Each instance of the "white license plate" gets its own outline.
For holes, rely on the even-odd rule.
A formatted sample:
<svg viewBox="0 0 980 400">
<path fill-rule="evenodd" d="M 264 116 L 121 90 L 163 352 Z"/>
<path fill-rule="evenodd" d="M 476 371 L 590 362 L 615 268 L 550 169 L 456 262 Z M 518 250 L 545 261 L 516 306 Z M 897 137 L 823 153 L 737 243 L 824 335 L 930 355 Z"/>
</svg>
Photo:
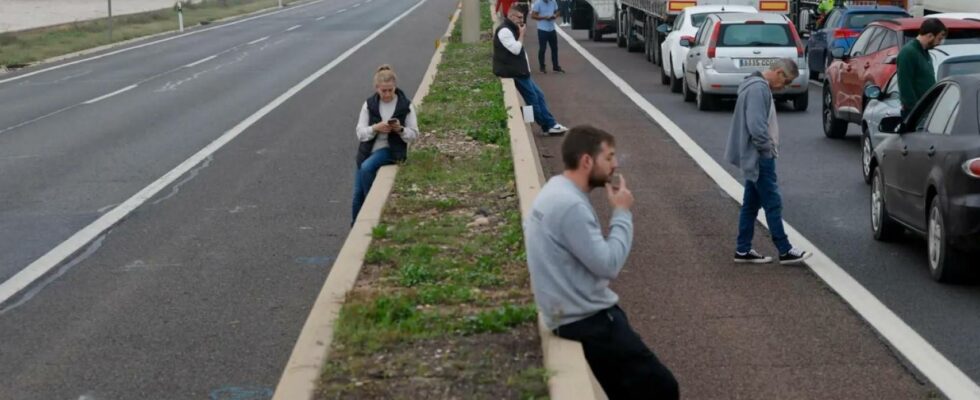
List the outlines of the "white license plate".
<svg viewBox="0 0 980 400">
<path fill-rule="evenodd" d="M 766 67 L 771 65 L 776 59 L 772 58 L 754 58 L 750 59 L 739 59 L 740 65 L 742 67 Z"/>
</svg>

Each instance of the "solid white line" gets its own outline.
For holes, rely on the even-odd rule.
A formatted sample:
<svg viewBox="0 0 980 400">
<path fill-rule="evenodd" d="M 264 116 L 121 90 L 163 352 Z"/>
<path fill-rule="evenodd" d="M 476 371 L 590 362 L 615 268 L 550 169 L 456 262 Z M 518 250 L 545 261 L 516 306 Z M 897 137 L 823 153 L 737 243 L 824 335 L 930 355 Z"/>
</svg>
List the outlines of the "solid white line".
<svg viewBox="0 0 980 400">
<path fill-rule="evenodd" d="M 206 62 L 211 60 L 217 57 L 217 55 L 213 55 L 186 65 L 183 67 L 187 68 L 190 68 Z"/>
<path fill-rule="evenodd" d="M 92 104 L 108 98 L 116 95 L 130 90 L 137 87 L 138 85 L 134 84 L 118 90 L 96 98 L 84 102 L 81 104 Z"/>
<path fill-rule="evenodd" d="M 784 227 L 791 241 L 802 247 L 811 249 L 814 255 L 806 264 L 833 289 L 883 337 L 950 399 L 980 399 L 980 387 L 941 354 L 930 344 L 811 242 L 785 221 Z M 741 203 L 744 188 L 698 145 L 677 125 L 604 64 L 585 49 L 563 30 L 557 30 L 562 37 L 639 107 L 657 122 L 681 147 L 723 190 L 737 202 Z M 764 218 L 760 215 L 757 219 L 766 226 Z"/>
<path fill-rule="evenodd" d="M 425 3 L 428 0 L 420 0 L 418 3 L 340 55 L 328 64 L 297 84 L 241 122 L 192 156 L 122 203 L 73 235 L 0 285 L 0 304 L 4 304 L 13 297 L 26 289 L 34 282 L 44 276 L 103 233 L 120 222 L 130 213 L 230 142 L 255 123 L 348 58 L 359 49 L 367 44 Z"/>
<path fill-rule="evenodd" d="M 326 18 L 325 16 L 323 16 L 316 18 L 315 21 L 320 21 Z"/>
<path fill-rule="evenodd" d="M 287 32 L 300 28 L 303 25 L 296 25 L 284 30 Z"/>
<path fill-rule="evenodd" d="M 249 42 L 245 45 L 252 45 L 266 40 L 270 37 L 268 36 L 266 36 Z"/>
<path fill-rule="evenodd" d="M 242 23 L 256 19 L 266 17 L 280 13 L 296 10 L 322 2 L 324 0 L 316 0 L 311 2 L 277 11 L 274 11 L 251 17 L 211 27 L 193 31 L 159 40 L 117 50 L 103 54 L 70 62 L 46 68 L 5 79 L 0 80 L 0 84 L 9 82 L 25 78 L 46 72 L 85 62 L 99 59 L 129 51 L 166 42 L 188 36 L 193 35 Z"/>
</svg>

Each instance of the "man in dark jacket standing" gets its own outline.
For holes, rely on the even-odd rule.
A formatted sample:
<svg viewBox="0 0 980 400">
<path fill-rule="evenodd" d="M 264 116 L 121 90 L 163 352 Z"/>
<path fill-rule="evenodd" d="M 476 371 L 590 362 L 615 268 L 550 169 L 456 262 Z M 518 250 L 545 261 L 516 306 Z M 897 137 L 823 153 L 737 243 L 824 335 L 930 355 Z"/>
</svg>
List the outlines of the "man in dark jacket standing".
<svg viewBox="0 0 980 400">
<path fill-rule="evenodd" d="M 936 82 L 935 73 L 928 50 L 940 45 L 946 37 L 948 28 L 938 19 L 930 18 L 923 21 L 916 40 L 912 40 L 903 47 L 898 56 L 897 63 L 898 83 L 903 116 L 907 115 L 912 108 Z"/>
<path fill-rule="evenodd" d="M 557 123 L 549 111 L 543 94 L 536 84 L 531 80 L 529 64 L 523 44 L 526 28 L 523 22 L 523 13 L 512 6 L 508 15 L 497 28 L 494 36 L 493 69 L 495 75 L 502 78 L 512 78 L 525 103 L 533 107 L 534 120 L 538 123 L 545 134 L 562 134 L 566 132 L 567 128 Z"/>
<path fill-rule="evenodd" d="M 801 263 L 812 255 L 791 245 L 783 228 L 781 195 L 778 188 L 775 164 L 778 156 L 779 128 L 772 91 L 777 91 L 791 84 L 799 75 L 798 65 L 791 59 L 785 58 L 774 61 L 766 71 L 753 73 L 740 84 L 725 156 L 727 161 L 740 168 L 744 177 L 744 190 L 734 263 L 772 263 L 772 257 L 763 256 L 752 249 L 755 221 L 760 208 L 764 209 L 772 239 L 779 253 L 779 263 L 785 265 Z"/>
</svg>

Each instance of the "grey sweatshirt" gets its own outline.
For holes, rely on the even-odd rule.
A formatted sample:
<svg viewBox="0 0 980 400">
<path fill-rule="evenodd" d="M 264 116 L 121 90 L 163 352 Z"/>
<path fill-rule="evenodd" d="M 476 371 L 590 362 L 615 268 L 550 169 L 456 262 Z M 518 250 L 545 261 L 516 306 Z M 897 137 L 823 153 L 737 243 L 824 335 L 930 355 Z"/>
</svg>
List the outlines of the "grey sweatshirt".
<svg viewBox="0 0 980 400">
<path fill-rule="evenodd" d="M 758 162 L 760 158 L 772 158 L 775 154 L 775 145 L 769 132 L 770 124 L 770 113 L 774 110 L 772 94 L 769 85 L 759 72 L 755 72 L 741 83 L 738 90 L 738 98 L 736 103 L 725 154 L 726 160 L 741 169 L 744 179 L 755 182 L 758 178 Z"/>
<path fill-rule="evenodd" d="M 616 305 L 619 297 L 608 287 L 610 280 L 614 279 L 624 266 L 631 247 L 633 229 L 631 212 L 623 209 L 614 210 L 610 224 L 609 238 L 604 237 L 596 214 L 587 197 L 572 181 L 561 175 L 550 178 L 533 203 L 531 213 L 524 222 L 525 245 L 535 300 L 547 327 L 551 329 L 589 317 L 599 311 Z"/>
</svg>

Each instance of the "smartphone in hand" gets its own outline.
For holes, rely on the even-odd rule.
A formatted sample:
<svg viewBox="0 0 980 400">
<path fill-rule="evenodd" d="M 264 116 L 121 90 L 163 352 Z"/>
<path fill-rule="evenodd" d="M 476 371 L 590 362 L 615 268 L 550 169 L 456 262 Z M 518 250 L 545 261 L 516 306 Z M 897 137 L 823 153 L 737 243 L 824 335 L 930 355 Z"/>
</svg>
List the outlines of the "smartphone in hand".
<svg viewBox="0 0 980 400">
<path fill-rule="evenodd" d="M 399 120 L 395 118 L 392 118 L 387 121 L 388 125 L 395 125 L 399 124 Z"/>
</svg>

